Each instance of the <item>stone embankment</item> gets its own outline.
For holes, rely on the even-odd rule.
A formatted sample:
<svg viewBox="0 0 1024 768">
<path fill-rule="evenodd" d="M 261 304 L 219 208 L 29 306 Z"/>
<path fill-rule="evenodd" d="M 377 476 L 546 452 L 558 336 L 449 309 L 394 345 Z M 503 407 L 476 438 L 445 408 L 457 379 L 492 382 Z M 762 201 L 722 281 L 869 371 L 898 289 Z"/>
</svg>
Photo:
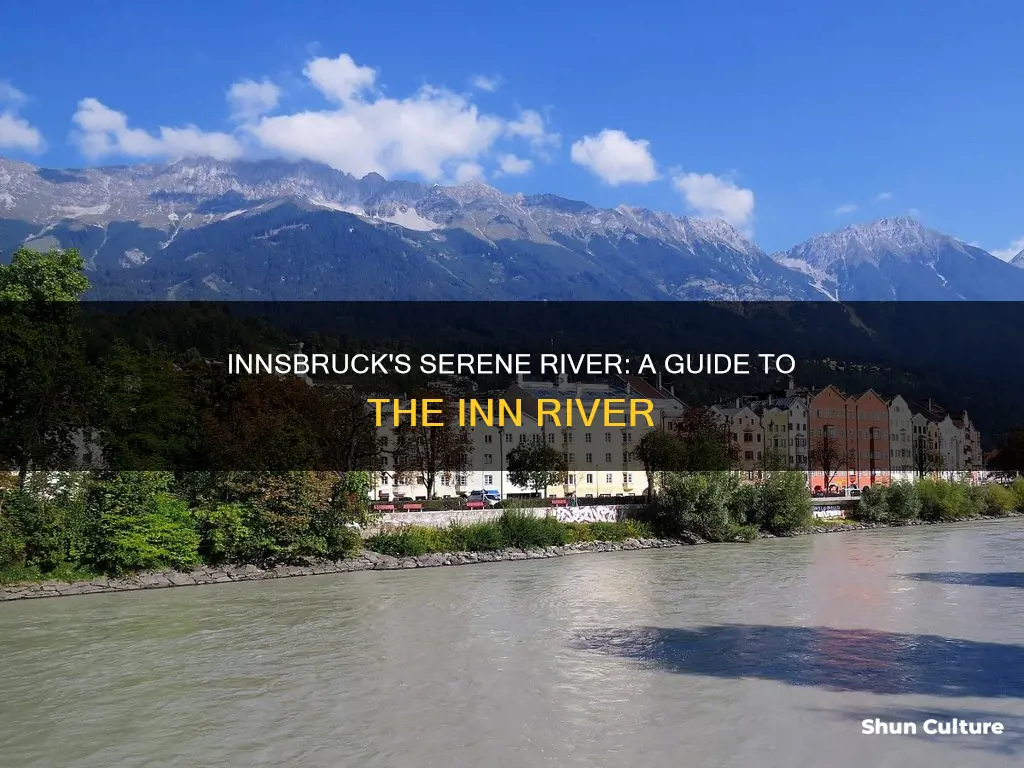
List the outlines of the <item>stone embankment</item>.
<svg viewBox="0 0 1024 768">
<path fill-rule="evenodd" d="M 395 570 L 549 558 L 596 552 L 612 552 L 674 547 L 707 543 L 693 534 L 688 534 L 681 540 L 647 539 L 630 539 L 620 542 L 586 542 L 563 546 L 529 550 L 511 549 L 488 552 L 435 553 L 414 557 L 398 558 L 365 550 L 360 555 L 338 561 L 322 561 L 301 565 L 281 565 L 264 569 L 254 565 L 224 566 L 201 566 L 189 572 L 168 571 L 144 573 L 125 577 L 101 577 L 88 581 L 70 583 L 53 581 L 24 583 L 0 586 L 0 601 L 92 594 L 305 576 L 309 576 L 372 570 Z M 944 524 L 948 521 L 924 521 L 914 520 L 901 525 L 850 522 L 815 525 L 811 528 L 794 532 L 784 537 L 913 526 Z M 972 522 L 1020 517 L 1018 512 L 998 517 L 980 517 L 947 522 Z M 780 538 L 767 533 L 761 533 L 758 538 Z"/>
<path fill-rule="evenodd" d="M 360 555 L 342 560 L 313 562 L 306 565 L 281 565 L 265 569 L 253 565 L 235 566 L 201 566 L 189 572 L 168 571 L 143 573 L 127 577 L 102 577 L 82 582 L 38 582 L 0 586 L 0 601 L 116 592 L 330 574 L 372 570 L 392 570 L 540 559 L 595 552 L 608 552 L 677 547 L 687 544 L 705 543 L 698 537 L 692 536 L 683 541 L 651 539 L 630 539 L 620 542 L 586 542 L 563 546 L 523 550 L 509 549 L 490 552 L 467 552 L 426 554 L 421 556 L 398 558 L 365 550 Z"/>
</svg>

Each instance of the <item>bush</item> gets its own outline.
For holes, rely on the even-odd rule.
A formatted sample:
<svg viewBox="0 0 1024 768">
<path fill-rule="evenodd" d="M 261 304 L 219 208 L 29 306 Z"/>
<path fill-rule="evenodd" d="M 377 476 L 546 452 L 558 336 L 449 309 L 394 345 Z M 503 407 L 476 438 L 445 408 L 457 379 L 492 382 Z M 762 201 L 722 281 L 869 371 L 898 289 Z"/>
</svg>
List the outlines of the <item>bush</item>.
<svg viewBox="0 0 1024 768">
<path fill-rule="evenodd" d="M 13 521 L 13 529 L 19 531 L 23 549 L 22 560 L 25 566 L 37 569 L 40 574 L 47 574 L 68 566 L 77 567 L 86 559 L 90 544 L 91 528 L 85 505 L 84 494 L 80 490 L 64 489 L 50 497 L 42 493 L 11 492 L 4 502 L 5 513 Z"/>
<path fill-rule="evenodd" d="M 888 509 L 887 486 L 875 485 L 862 491 L 852 517 L 859 521 L 867 523 L 880 523 L 888 521 Z"/>
<path fill-rule="evenodd" d="M 506 545 L 502 529 L 493 522 L 483 522 L 468 524 L 452 521 L 445 532 L 449 551 L 459 551 L 468 552 L 501 550 Z"/>
<path fill-rule="evenodd" d="M 805 476 L 802 472 L 788 471 L 771 472 L 759 488 L 757 495 L 756 514 L 754 521 L 763 530 L 776 535 L 784 535 L 811 525 L 813 518 L 812 507 Z"/>
<path fill-rule="evenodd" d="M 736 536 L 739 524 L 731 519 L 730 509 L 738 484 L 736 477 L 728 472 L 709 471 L 689 473 L 666 473 L 664 489 L 660 497 L 652 523 L 661 536 L 678 537 L 687 532 L 695 534 L 709 541 L 728 541 Z"/>
<path fill-rule="evenodd" d="M 25 542 L 15 524 L 14 520 L 6 514 L 3 508 L 4 499 L 0 497 L 0 572 L 5 571 L 23 566 L 25 561 Z"/>
<path fill-rule="evenodd" d="M 982 514 L 986 507 L 986 493 L 984 488 L 971 486 L 961 483 L 953 483 L 943 480 L 922 479 L 918 485 L 921 502 L 920 518 L 929 521 L 948 521 L 968 518 Z"/>
<path fill-rule="evenodd" d="M 187 504 L 167 493 L 170 481 L 170 473 L 152 472 L 124 472 L 106 474 L 89 488 L 86 505 L 96 530 L 91 543 L 91 564 L 104 572 L 120 574 L 141 570 L 168 568 L 187 568 L 199 563 L 200 537 Z"/>
<path fill-rule="evenodd" d="M 1015 498 L 1015 509 L 1019 511 L 1024 511 L 1024 477 L 1016 477 L 1009 487 Z"/>
<path fill-rule="evenodd" d="M 892 524 L 904 523 L 916 519 L 920 516 L 922 503 L 918 487 L 913 482 L 899 481 L 888 487 L 885 491 L 886 510 L 887 514 L 886 521 Z M 874 492 L 878 486 L 874 486 L 869 492 Z"/>
<path fill-rule="evenodd" d="M 552 516 L 537 517 L 526 511 L 515 509 L 504 509 L 497 522 L 503 533 L 507 546 L 525 549 L 552 546 L 561 546 L 569 543 L 569 532 L 565 525 Z"/>
<path fill-rule="evenodd" d="M 237 503 L 220 503 L 201 507 L 194 512 L 201 541 L 199 550 L 204 560 L 211 563 L 260 563 L 269 559 L 276 548 L 273 540 L 252 526 L 252 516 L 250 510 Z"/>
<path fill-rule="evenodd" d="M 758 521 L 758 508 L 760 501 L 760 486 L 750 483 L 742 483 L 736 488 L 729 505 L 730 519 L 738 525 L 756 525 Z"/>
<path fill-rule="evenodd" d="M 445 543 L 442 530 L 421 526 L 409 526 L 398 530 L 382 532 L 368 539 L 365 543 L 369 549 L 380 554 L 396 557 L 415 557 L 434 552 L 445 551 Z"/>
<path fill-rule="evenodd" d="M 986 490 L 986 506 L 985 513 L 994 516 L 1005 516 L 1016 509 L 1018 502 L 1017 496 L 1012 489 L 996 484 L 988 486 Z"/>
</svg>

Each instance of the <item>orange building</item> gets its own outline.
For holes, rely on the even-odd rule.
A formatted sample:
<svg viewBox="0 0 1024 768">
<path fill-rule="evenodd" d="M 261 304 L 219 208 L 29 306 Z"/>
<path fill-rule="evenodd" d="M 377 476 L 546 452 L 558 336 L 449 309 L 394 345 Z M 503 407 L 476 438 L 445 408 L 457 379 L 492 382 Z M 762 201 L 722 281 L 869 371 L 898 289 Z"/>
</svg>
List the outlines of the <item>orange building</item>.
<svg viewBox="0 0 1024 768">
<path fill-rule="evenodd" d="M 808 413 L 810 450 L 811 488 L 820 487 L 826 491 L 825 475 L 829 474 L 828 485 L 838 488 L 861 488 L 879 483 L 888 484 L 890 474 L 889 416 L 886 402 L 871 390 L 858 395 L 846 396 L 832 385 L 811 396 Z"/>
</svg>

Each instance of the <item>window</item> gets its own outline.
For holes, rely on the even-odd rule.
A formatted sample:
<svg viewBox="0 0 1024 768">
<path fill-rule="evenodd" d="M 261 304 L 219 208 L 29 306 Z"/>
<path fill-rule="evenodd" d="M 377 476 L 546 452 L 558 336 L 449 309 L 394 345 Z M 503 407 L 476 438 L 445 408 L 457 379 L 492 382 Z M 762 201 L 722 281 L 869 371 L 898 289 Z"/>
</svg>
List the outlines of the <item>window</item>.
<svg viewBox="0 0 1024 768">
<path fill-rule="evenodd" d="M 745 451 L 745 452 L 744 456 L 745 460 L 753 460 L 753 451 Z"/>
<path fill-rule="evenodd" d="M 750 432 L 744 432 L 743 439 L 743 443 L 753 443 L 753 434 Z"/>
<path fill-rule="evenodd" d="M 591 443 L 592 441 L 592 433 L 587 432 L 589 433 L 585 433 L 585 442 L 587 443 Z"/>
<path fill-rule="evenodd" d="M 505 442 L 509 443 L 513 442 L 513 436 L 510 432 L 505 435 Z"/>
<path fill-rule="evenodd" d="M 468 485 L 468 478 L 467 473 L 463 472 L 459 472 L 455 474 L 455 481 L 456 485 L 463 486 Z"/>
<path fill-rule="evenodd" d="M 585 461 L 588 465 L 593 463 L 593 454 L 591 453 L 586 453 L 585 456 Z"/>
<path fill-rule="evenodd" d="M 493 474 L 483 474 L 483 482 L 485 486 L 489 486 L 494 484 Z"/>
<path fill-rule="evenodd" d="M 585 477 L 585 482 L 588 484 L 593 484 L 593 475 L 592 473 L 588 473 Z"/>
<path fill-rule="evenodd" d="M 611 443 L 612 441 L 612 437 L 610 432 L 606 432 L 605 435 L 605 442 L 607 443 Z"/>
<path fill-rule="evenodd" d="M 548 436 L 548 443 L 554 443 L 555 441 L 555 434 L 553 433 L 549 433 Z"/>
<path fill-rule="evenodd" d="M 519 437 L 519 443 L 522 444 L 527 442 L 527 438 L 526 434 L 520 434 Z"/>
<path fill-rule="evenodd" d="M 488 434 L 484 436 L 484 442 L 489 444 L 492 443 L 493 436 L 489 434 Z"/>
<path fill-rule="evenodd" d="M 612 461 L 612 454 L 610 453 L 606 453 L 605 456 L 605 462 L 610 464 Z"/>
<path fill-rule="evenodd" d="M 573 453 L 569 453 L 568 456 L 567 460 L 570 465 L 574 464 L 575 462 L 575 454 Z"/>
<path fill-rule="evenodd" d="M 627 472 L 626 474 L 625 472 L 625 484 L 628 485 L 632 483 L 633 477 L 631 472 Z"/>
<path fill-rule="evenodd" d="M 493 455 L 489 453 L 485 453 L 484 456 L 484 463 L 485 465 L 489 465 L 493 464 Z"/>
<path fill-rule="evenodd" d="M 628 463 L 629 457 L 629 453 L 627 452 L 623 452 L 622 457 L 623 462 L 624 464 Z"/>
<path fill-rule="evenodd" d="M 606 473 L 605 478 L 605 482 L 610 485 L 613 481 L 613 475 L 610 473 Z"/>
</svg>

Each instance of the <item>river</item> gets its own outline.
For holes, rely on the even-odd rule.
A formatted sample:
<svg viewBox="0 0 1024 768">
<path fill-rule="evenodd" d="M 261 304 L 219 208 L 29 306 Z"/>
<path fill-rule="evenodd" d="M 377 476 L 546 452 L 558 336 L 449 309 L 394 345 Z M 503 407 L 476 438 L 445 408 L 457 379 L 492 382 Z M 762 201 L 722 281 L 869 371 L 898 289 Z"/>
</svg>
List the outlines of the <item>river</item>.
<svg viewBox="0 0 1024 768">
<path fill-rule="evenodd" d="M 1024 522 L 1007 521 L 822 535 L 735 545 L 573 556 L 549 560 L 341 575 L 17 602 L 0 605 L 0 764 L 20 768 L 134 768 L 143 766 L 329 768 L 613 766 L 899 767 L 1021 765 L 1024 745 Z M 1006 731 L 1000 736 L 863 736 L 861 719 L 921 722 L 930 717 L 1001 721 Z"/>
</svg>

